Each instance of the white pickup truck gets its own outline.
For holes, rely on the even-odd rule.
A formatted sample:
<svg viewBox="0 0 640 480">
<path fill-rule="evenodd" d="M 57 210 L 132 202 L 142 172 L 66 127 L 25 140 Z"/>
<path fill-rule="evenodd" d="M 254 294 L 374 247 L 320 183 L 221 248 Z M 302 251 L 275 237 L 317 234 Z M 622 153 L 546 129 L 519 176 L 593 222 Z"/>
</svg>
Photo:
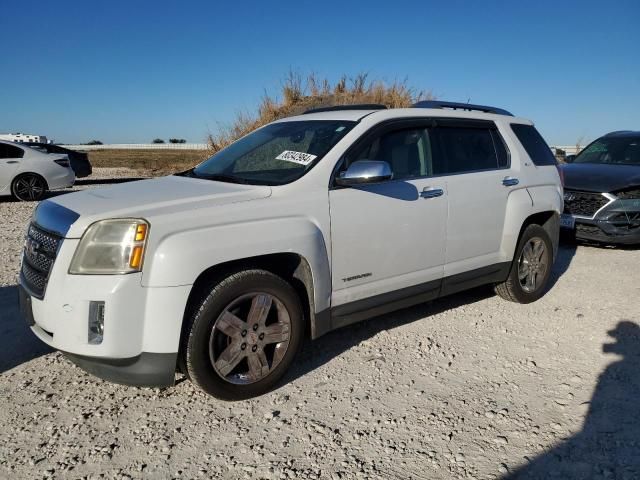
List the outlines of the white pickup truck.
<svg viewBox="0 0 640 480">
<path fill-rule="evenodd" d="M 557 250 L 560 214 L 563 208 L 562 184 L 554 157 L 530 121 L 493 107 L 432 101 L 418 103 L 413 108 L 389 109 L 376 105 L 329 107 L 273 122 L 242 138 L 189 171 L 170 176 L 59 196 L 40 203 L 28 228 L 19 283 L 21 309 L 33 332 L 45 343 L 64 352 L 75 364 L 100 377 L 128 385 L 171 386 L 179 370 L 206 392 L 224 400 L 257 396 L 273 387 L 291 365 L 306 335 L 315 339 L 332 330 L 377 315 L 484 284 L 495 284 L 498 295 L 523 304 L 543 296 Z"/>
</svg>

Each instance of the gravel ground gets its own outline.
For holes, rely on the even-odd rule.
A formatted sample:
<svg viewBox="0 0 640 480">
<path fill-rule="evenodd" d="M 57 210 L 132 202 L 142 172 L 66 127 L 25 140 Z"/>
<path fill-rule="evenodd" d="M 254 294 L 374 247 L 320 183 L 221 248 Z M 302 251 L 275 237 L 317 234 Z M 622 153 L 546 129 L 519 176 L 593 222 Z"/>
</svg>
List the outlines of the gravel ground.
<svg viewBox="0 0 640 480">
<path fill-rule="evenodd" d="M 0 478 L 401 478 L 405 479 L 496 478 L 640 478 L 640 327 L 640 250 L 563 246 L 554 269 L 553 287 L 539 302 L 523 306 L 504 302 L 485 287 L 385 316 L 332 333 L 306 347 L 286 383 L 272 393 L 249 401 L 227 404 L 205 396 L 186 381 L 166 390 L 125 387 L 103 382 L 74 367 L 58 353 L 51 352 L 34 337 L 18 317 L 15 285 L 24 230 L 34 204 L 5 201 L 0 202 L 0 251 L 0 399 Z M 132 171 L 96 168 L 96 178 L 130 177 Z"/>
</svg>

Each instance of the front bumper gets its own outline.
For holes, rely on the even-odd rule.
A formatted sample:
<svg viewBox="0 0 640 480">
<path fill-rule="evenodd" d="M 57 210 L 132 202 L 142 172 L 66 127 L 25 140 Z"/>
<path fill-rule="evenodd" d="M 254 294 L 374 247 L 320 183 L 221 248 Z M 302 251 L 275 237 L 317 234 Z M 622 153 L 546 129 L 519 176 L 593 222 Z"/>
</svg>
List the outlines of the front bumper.
<svg viewBox="0 0 640 480">
<path fill-rule="evenodd" d="M 65 353 L 77 364 L 89 372 L 106 379 L 119 383 L 144 386 L 165 386 L 173 383 L 183 317 L 191 286 L 149 288 L 141 285 L 142 274 L 116 275 L 68 275 L 67 269 L 79 240 L 64 239 L 50 274 L 44 297 L 40 299 L 27 293 L 24 287 L 20 285 L 22 313 L 35 335 L 48 345 Z M 104 302 L 104 334 L 101 344 L 90 344 L 88 331 L 91 302 Z"/>
<path fill-rule="evenodd" d="M 640 227 L 633 228 L 633 225 L 625 226 L 621 226 L 619 223 L 615 224 L 607 221 L 576 218 L 575 229 L 575 234 L 577 239 L 601 243 L 624 245 L 629 245 L 640 244 Z"/>
<path fill-rule="evenodd" d="M 66 353 L 66 357 L 76 365 L 92 375 L 111 382 L 127 385 L 149 387 L 165 387 L 174 385 L 177 353 L 150 353 L 144 352 L 136 357 L 123 359 L 111 359 L 82 356 Z"/>
</svg>

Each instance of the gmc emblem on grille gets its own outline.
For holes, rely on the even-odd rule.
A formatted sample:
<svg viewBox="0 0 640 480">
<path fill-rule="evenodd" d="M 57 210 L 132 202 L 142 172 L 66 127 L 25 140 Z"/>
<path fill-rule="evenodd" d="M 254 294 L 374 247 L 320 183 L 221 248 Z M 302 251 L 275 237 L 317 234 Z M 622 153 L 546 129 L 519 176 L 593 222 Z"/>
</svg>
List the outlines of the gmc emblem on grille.
<svg viewBox="0 0 640 480">
<path fill-rule="evenodd" d="M 26 240 L 25 246 L 25 250 L 33 257 L 35 257 L 39 252 L 41 248 L 41 243 L 29 237 Z"/>
</svg>

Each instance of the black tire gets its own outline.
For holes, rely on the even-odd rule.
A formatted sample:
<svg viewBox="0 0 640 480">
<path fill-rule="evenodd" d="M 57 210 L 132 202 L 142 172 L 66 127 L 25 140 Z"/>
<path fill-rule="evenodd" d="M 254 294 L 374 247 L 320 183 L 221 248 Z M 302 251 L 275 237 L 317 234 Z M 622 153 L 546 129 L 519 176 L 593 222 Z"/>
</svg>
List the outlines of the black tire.
<svg viewBox="0 0 640 480">
<path fill-rule="evenodd" d="M 495 285 L 495 291 L 500 297 L 513 302 L 524 304 L 534 302 L 544 295 L 550 275 L 553 263 L 553 246 L 548 234 L 540 225 L 532 224 L 526 227 L 521 237 L 515 252 L 510 271 L 506 281 Z M 521 280 L 521 273 L 528 269 L 529 265 L 523 257 L 523 250 L 529 245 L 535 244 L 539 240 L 544 246 L 544 250 L 543 255 L 546 266 L 544 272 L 538 272 L 534 277 L 535 288 L 531 291 L 531 284 L 527 283 L 530 277 Z M 535 267 L 532 266 L 532 272 L 536 272 Z"/>
<path fill-rule="evenodd" d="M 265 270 L 244 270 L 230 275 L 206 289 L 193 306 L 192 313 L 187 319 L 183 335 L 182 360 L 187 375 L 191 381 L 206 393 L 223 400 L 241 400 L 261 395 L 272 389 L 282 377 L 293 362 L 302 344 L 304 333 L 304 316 L 299 297 L 293 287 L 281 278 Z M 231 345 L 237 345 L 237 335 L 227 337 L 219 328 L 214 331 L 214 327 L 220 319 L 231 311 L 230 307 L 238 303 L 246 314 L 247 322 L 252 318 L 250 314 L 254 305 L 253 299 L 258 296 L 271 299 L 259 330 L 255 330 L 251 322 L 247 323 L 241 341 L 246 342 L 242 352 L 234 351 L 245 356 L 225 378 L 218 370 L 215 349 L 222 337 L 221 350 L 231 350 Z M 262 341 L 264 336 L 257 338 L 263 328 L 268 328 L 274 324 L 262 325 L 276 317 L 279 326 L 281 308 L 285 308 L 289 318 L 288 346 L 278 352 L 278 361 L 274 352 L 267 373 L 261 379 L 239 380 L 243 373 L 235 373 L 245 365 L 251 373 L 250 355 L 254 360 L 260 353 L 268 362 L 267 344 L 260 348 L 255 357 L 251 352 L 254 347 L 259 348 L 254 342 Z M 250 302 L 250 311 L 242 304 L 243 301 Z M 238 309 L 236 320 L 243 316 Z M 274 350 L 283 344 L 278 343 Z M 247 381 L 252 383 L 233 383 Z M 218 354 L 218 360 L 223 356 Z"/>
<path fill-rule="evenodd" d="M 40 201 L 46 193 L 48 187 L 44 178 L 38 174 L 32 173 L 24 173 L 15 178 L 12 183 L 11 188 L 12 195 L 17 199 L 21 201 Z"/>
</svg>

